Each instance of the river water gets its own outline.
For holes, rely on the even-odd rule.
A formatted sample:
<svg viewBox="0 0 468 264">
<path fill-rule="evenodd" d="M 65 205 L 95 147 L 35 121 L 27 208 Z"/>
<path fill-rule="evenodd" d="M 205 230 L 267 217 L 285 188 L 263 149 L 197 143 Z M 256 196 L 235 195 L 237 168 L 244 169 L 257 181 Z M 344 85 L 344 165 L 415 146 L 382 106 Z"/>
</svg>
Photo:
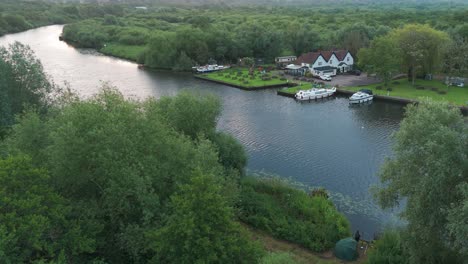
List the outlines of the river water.
<svg viewBox="0 0 468 264">
<path fill-rule="evenodd" d="M 368 240 L 379 229 L 396 221 L 393 213 L 381 211 L 373 202 L 368 188 L 373 184 L 378 184 L 377 172 L 385 158 L 391 155 L 391 134 L 398 129 L 403 113 L 403 106 L 377 101 L 369 105 L 350 106 L 346 98 L 337 97 L 315 102 L 297 102 L 292 99 L 276 95 L 276 90 L 246 91 L 193 78 L 191 74 L 140 70 L 135 63 L 102 55 L 92 50 L 76 49 L 57 39 L 63 27 L 58 25 L 40 28 L 16 34 L 8 35 L 0 38 L 0 46 L 17 41 L 30 46 L 42 62 L 45 70 L 57 84 L 66 83 L 83 97 L 88 97 L 98 92 L 103 82 L 107 82 L 116 87 L 128 97 L 136 98 L 172 96 L 185 89 L 199 92 L 216 94 L 222 99 L 224 107 L 218 124 L 219 129 L 232 134 L 244 145 L 249 157 L 248 171 L 255 174 L 272 174 L 289 179 L 306 187 L 313 186 L 322 186 L 330 191 L 333 200 L 340 210 L 346 214 L 351 221 L 353 230 L 359 229 Z"/>
</svg>

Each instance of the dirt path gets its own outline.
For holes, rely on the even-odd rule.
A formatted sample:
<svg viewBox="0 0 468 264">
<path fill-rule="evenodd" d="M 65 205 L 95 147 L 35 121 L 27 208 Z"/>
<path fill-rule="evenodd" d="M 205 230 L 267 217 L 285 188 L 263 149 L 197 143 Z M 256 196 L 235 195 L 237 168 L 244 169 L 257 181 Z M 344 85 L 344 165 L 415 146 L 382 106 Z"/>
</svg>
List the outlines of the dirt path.
<svg viewBox="0 0 468 264">
<path fill-rule="evenodd" d="M 272 252 L 287 252 L 291 254 L 298 263 L 305 264 L 312 264 L 353 263 L 359 264 L 360 263 L 365 263 L 367 256 L 360 252 L 361 257 L 357 260 L 352 262 L 348 262 L 342 261 L 334 257 L 332 251 L 328 251 L 323 253 L 315 253 L 299 245 L 286 241 L 274 238 L 271 236 L 261 231 L 256 230 L 246 225 L 243 226 L 251 233 L 252 239 L 259 241 L 264 246 L 265 250 Z"/>
</svg>

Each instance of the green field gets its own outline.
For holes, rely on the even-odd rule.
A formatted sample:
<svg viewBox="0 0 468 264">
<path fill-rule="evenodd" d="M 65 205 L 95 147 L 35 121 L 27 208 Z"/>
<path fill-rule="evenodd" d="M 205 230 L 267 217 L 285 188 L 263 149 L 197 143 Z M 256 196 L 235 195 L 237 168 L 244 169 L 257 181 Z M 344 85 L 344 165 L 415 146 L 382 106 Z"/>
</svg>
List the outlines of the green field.
<svg viewBox="0 0 468 264">
<path fill-rule="evenodd" d="M 269 73 L 262 74 L 259 70 L 254 70 L 253 75 L 249 75 L 248 69 L 231 69 L 218 72 L 214 72 L 202 75 L 204 78 L 219 81 L 225 82 L 225 83 L 243 87 L 244 88 L 259 88 L 267 86 L 278 85 L 282 84 L 287 85 L 288 81 L 275 74 Z M 262 79 L 262 77 L 265 78 L 267 79 Z"/>
<path fill-rule="evenodd" d="M 385 88 L 377 89 L 377 87 L 383 87 L 383 84 L 375 84 L 362 87 L 343 87 L 342 89 L 353 91 L 357 91 L 364 88 L 372 90 L 374 94 L 381 95 L 387 95 L 397 97 L 412 99 L 419 99 L 423 97 L 428 97 L 437 101 L 447 101 L 457 106 L 467 105 L 468 101 L 468 87 L 460 87 L 450 86 L 449 88 L 443 83 L 439 81 L 416 80 L 414 88 L 406 79 L 393 81 L 388 86 L 393 89 L 389 93 Z M 446 92 L 446 94 L 441 94 L 438 92 Z M 421 88 L 417 89 L 417 87 Z"/>
<path fill-rule="evenodd" d="M 104 54 L 109 55 L 134 61 L 138 61 L 144 51 L 145 47 L 146 46 L 126 45 L 114 43 L 109 43 L 99 51 L 103 53 Z"/>
</svg>

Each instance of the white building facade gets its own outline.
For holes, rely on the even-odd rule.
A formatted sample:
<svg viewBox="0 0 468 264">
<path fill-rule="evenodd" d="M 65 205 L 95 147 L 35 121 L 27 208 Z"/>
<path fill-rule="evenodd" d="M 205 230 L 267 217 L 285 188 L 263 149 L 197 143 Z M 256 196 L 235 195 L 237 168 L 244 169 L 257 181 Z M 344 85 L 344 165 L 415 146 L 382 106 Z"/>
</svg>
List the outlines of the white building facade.
<svg viewBox="0 0 468 264">
<path fill-rule="evenodd" d="M 349 51 L 343 50 L 338 50 L 334 51 L 327 51 L 311 52 L 303 54 L 297 59 L 296 64 L 301 66 L 305 66 L 309 68 L 311 73 L 315 76 L 325 75 L 329 75 L 334 76 L 338 73 L 343 73 L 348 71 L 352 69 L 354 64 L 354 58 Z"/>
</svg>

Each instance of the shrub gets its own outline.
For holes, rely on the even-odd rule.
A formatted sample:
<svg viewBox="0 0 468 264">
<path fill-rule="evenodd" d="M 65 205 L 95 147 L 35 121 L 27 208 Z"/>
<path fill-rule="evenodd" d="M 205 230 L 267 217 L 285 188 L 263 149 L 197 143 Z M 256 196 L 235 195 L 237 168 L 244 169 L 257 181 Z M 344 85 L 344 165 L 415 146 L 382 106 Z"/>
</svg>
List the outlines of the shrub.
<svg viewBox="0 0 468 264">
<path fill-rule="evenodd" d="M 404 250 L 405 249 L 402 243 L 402 240 L 398 231 L 386 231 L 381 239 L 377 240 L 374 248 L 369 252 L 368 263 L 371 264 L 391 263 L 398 264 L 405 264 L 409 263 L 408 258 Z"/>
<path fill-rule="evenodd" d="M 392 84 L 397 85 L 401 84 L 400 83 L 399 81 L 393 81 Z"/>
<path fill-rule="evenodd" d="M 438 91 L 438 93 L 444 95 L 442 94 L 447 94 L 447 92 L 442 90 L 440 91 Z"/>
<path fill-rule="evenodd" d="M 246 85 L 250 83 L 247 81 L 243 81 L 243 84 L 247 84 Z"/>
<path fill-rule="evenodd" d="M 272 76 L 273 79 L 277 79 L 280 78 L 276 75 Z"/>
<path fill-rule="evenodd" d="M 385 90 L 390 91 L 394 90 L 390 87 L 389 87 Z"/>
<path fill-rule="evenodd" d="M 251 177 L 246 177 L 241 182 L 241 190 L 239 202 L 239 216 L 240 220 L 254 227 L 269 233 L 275 237 L 297 243 L 315 251 L 323 251 L 332 247 L 340 239 L 350 235 L 350 226 L 348 220 L 340 213 L 337 210 L 331 201 L 322 196 L 310 196 L 305 192 L 291 187 L 283 181 L 276 179 L 258 179 Z"/>
<path fill-rule="evenodd" d="M 284 77 L 283 77 L 279 79 L 282 81 L 286 81 L 288 79 Z"/>
<path fill-rule="evenodd" d="M 437 92 L 438 90 L 438 88 L 434 87 L 429 88 L 431 89 L 431 91 Z"/>
<path fill-rule="evenodd" d="M 423 90 L 426 88 L 423 86 L 419 85 L 415 87 L 417 88 L 415 89 L 419 90 Z"/>
<path fill-rule="evenodd" d="M 379 86 L 374 87 L 378 90 L 382 90 L 383 87 L 379 85 Z"/>
</svg>

